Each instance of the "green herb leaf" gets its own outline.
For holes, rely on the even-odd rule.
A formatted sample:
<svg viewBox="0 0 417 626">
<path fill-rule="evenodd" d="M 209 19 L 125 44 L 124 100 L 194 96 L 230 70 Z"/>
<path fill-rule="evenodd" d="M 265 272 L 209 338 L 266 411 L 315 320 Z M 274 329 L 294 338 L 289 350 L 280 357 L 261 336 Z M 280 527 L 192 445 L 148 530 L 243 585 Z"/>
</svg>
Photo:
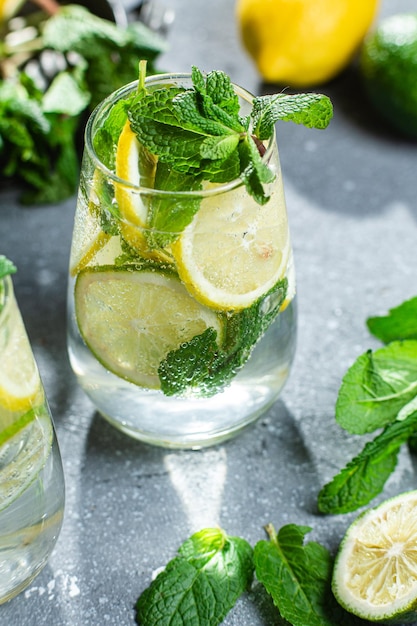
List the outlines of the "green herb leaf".
<svg viewBox="0 0 417 626">
<path fill-rule="evenodd" d="M 225 327 L 225 339 L 220 347 L 217 342 L 217 333 L 213 328 L 209 328 L 201 334 L 182 344 L 177 350 L 171 351 L 161 363 L 158 369 L 162 390 L 165 395 L 194 395 L 196 388 L 199 397 L 210 397 L 220 392 L 230 381 L 249 358 L 257 342 L 277 316 L 287 291 L 287 279 L 282 279 L 264 296 L 248 308 L 233 314 L 226 314 L 222 316 Z"/>
<path fill-rule="evenodd" d="M 330 588 L 332 565 L 332 560 L 328 551 L 318 543 L 312 541 L 303 546 L 304 537 L 312 528 L 290 524 L 282 527 L 277 534 L 271 524 L 267 528 L 270 541 L 259 541 L 254 547 L 254 559 L 256 576 L 271 596 L 282 617 L 294 626 L 334 626 L 334 622 L 329 617 L 329 607 L 332 602 Z"/>
<path fill-rule="evenodd" d="M 417 394 L 417 341 L 410 340 L 402 342 L 394 342 L 385 347 L 374 352 L 369 351 L 359 357 L 347 372 L 343 379 L 336 403 L 336 420 L 343 428 L 352 433 L 363 434 L 385 426 L 395 420 L 398 414 Z"/>
<path fill-rule="evenodd" d="M 81 87 L 76 79 L 68 72 L 60 72 L 53 80 L 51 84 L 45 93 L 42 104 L 42 108 L 45 113 L 59 113 L 72 116 L 77 116 L 86 109 L 90 101 L 90 95 L 85 89 Z"/>
<path fill-rule="evenodd" d="M 171 191 L 172 193 L 164 195 L 143 196 L 144 202 L 148 203 L 148 226 L 150 230 L 144 232 L 150 248 L 163 248 L 174 241 L 187 225 L 191 222 L 193 217 L 200 207 L 200 200 L 198 196 L 187 196 L 181 195 L 181 191 L 200 191 L 202 186 L 200 179 L 171 169 L 165 164 L 159 163 L 154 178 L 156 188 L 166 191 Z"/>
<path fill-rule="evenodd" d="M 311 128 L 323 129 L 327 127 L 333 115 L 333 108 L 330 100 L 326 95 L 311 93 L 290 95 L 282 94 L 261 96 L 254 99 L 252 116 L 254 125 L 254 132 L 260 140 L 268 139 L 272 134 L 275 123 L 280 120 L 287 121 L 291 121 L 305 126 Z"/>
<path fill-rule="evenodd" d="M 387 316 L 376 317 L 372 317 L 367 320 L 367 324 L 368 328 L 372 334 L 385 343 L 389 343 L 398 340 L 412 339 L 417 340 L 417 297 L 415 297 L 390 310 Z"/>
<path fill-rule="evenodd" d="M 417 409 L 405 419 L 407 420 L 394 422 L 386 427 L 374 440 L 367 443 L 359 455 L 349 462 L 346 467 L 321 489 L 318 498 L 318 506 L 320 511 L 324 513 L 336 514 L 347 513 L 367 504 L 381 492 L 388 478 L 396 467 L 399 448 L 417 431 Z"/>
<path fill-rule="evenodd" d="M 0 255 L 0 279 L 1 279 L 8 275 L 15 273 L 17 269 L 13 262 L 11 261 L 3 255 Z"/>
<path fill-rule="evenodd" d="M 281 95 L 255 98 L 252 113 L 254 129 L 250 131 L 251 117 L 241 118 L 239 114 L 239 101 L 229 77 L 221 71 L 212 71 L 205 77 L 199 69 L 194 66 L 191 73 L 194 88 L 186 89 L 166 86 L 146 93 L 141 92 L 131 107 L 129 113 L 130 123 L 140 142 L 163 163 L 175 170 L 213 182 L 228 182 L 241 176 L 249 192 L 260 205 L 269 200 L 263 185 L 273 182 L 275 176 L 262 156 L 265 150 L 260 140 L 266 140 L 272 136 L 275 122 L 279 119 L 290 120 L 323 129 L 328 124 L 332 114 L 332 107 L 328 98 L 317 94 L 305 94 L 294 96 Z"/>
<path fill-rule="evenodd" d="M 250 586 L 253 574 L 252 548 L 245 540 L 238 537 L 229 537 L 220 529 L 205 529 L 195 534 L 181 546 L 178 556 L 172 560 L 143 593 L 136 604 L 138 623 L 142 626 L 171 626 L 175 624 L 187 624 L 187 626 L 216 626 L 220 624 L 241 594 Z"/>
</svg>

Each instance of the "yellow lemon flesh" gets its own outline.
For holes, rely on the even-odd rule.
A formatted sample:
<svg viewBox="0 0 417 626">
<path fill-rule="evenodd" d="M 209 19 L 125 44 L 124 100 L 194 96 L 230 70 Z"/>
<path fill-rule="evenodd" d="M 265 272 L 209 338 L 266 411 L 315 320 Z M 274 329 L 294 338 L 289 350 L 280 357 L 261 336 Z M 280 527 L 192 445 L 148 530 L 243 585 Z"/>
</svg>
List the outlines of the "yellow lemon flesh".
<svg viewBox="0 0 417 626">
<path fill-rule="evenodd" d="M 325 82 L 336 76 L 351 60 L 373 22 L 379 2 L 375 0 L 237 0 L 236 10 L 238 23 L 243 43 L 255 62 L 259 72 L 266 81 L 281 83 L 295 87 L 307 87 Z"/>
<path fill-rule="evenodd" d="M 110 235 L 106 233 L 102 230 L 100 221 L 101 205 L 100 199 L 101 195 L 101 185 L 104 184 L 104 176 L 98 169 L 94 173 L 91 185 L 91 189 L 88 203 L 83 202 L 82 191 L 79 195 L 78 209 L 75 215 L 70 261 L 70 272 L 73 277 L 85 267 L 93 262 L 97 254 L 110 240 Z"/>
<path fill-rule="evenodd" d="M 10 302 L 9 314 L 13 321 L 11 333 L 7 338 L 7 344 L 1 352 L 0 379 L 0 433 L 14 424 L 22 414 L 39 405 L 45 400 L 37 367 L 34 359 L 23 323 L 14 298 Z"/>
<path fill-rule="evenodd" d="M 172 251 L 175 258 L 179 275 L 191 294 L 201 303 L 218 310 L 236 310 L 248 307 L 277 283 L 286 273 L 291 248 L 284 196 L 281 183 L 277 181 L 272 198 L 262 208 L 247 194 L 243 185 L 228 193 L 226 198 L 220 194 L 204 199 L 192 222 L 172 246 Z"/>
<path fill-rule="evenodd" d="M 350 612 L 364 619 L 380 623 L 403 623 L 416 620 L 417 597 L 417 490 L 399 495 L 366 512 L 357 518 L 347 531 L 336 558 L 332 584 L 334 594 L 339 603 Z"/>
<path fill-rule="evenodd" d="M 172 258 L 164 251 L 151 249 L 148 244 L 143 229 L 146 228 L 148 209 L 146 205 L 151 199 L 151 194 L 145 194 L 144 189 L 153 187 L 152 177 L 155 171 L 156 159 L 151 154 L 141 147 L 134 133 L 131 129 L 129 121 L 127 121 L 121 132 L 117 146 L 116 159 L 116 175 L 121 179 L 128 182 L 128 185 L 116 183 L 115 195 L 122 220 L 120 224 L 120 231 L 123 238 L 144 257 L 163 262 L 172 263 Z"/>
</svg>

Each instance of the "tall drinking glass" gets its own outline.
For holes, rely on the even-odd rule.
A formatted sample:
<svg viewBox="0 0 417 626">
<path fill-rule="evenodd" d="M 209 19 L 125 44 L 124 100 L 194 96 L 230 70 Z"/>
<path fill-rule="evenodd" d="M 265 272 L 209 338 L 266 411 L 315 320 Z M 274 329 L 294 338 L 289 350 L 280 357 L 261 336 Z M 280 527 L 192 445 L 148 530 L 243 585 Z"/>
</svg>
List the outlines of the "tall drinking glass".
<svg viewBox="0 0 417 626">
<path fill-rule="evenodd" d="M 137 140 L 123 112 L 123 103 L 137 90 L 136 82 L 116 91 L 97 108 L 88 121 L 70 261 L 68 340 L 70 360 L 80 384 L 102 415 L 121 430 L 138 439 L 161 446 L 198 448 L 225 440 L 259 417 L 277 398 L 287 378 L 293 357 L 296 331 L 295 282 L 291 246 L 277 144 L 274 136 L 266 146 L 263 158 L 276 175 L 265 190 L 271 199 L 262 207 L 249 195 L 242 178 L 221 184 L 208 183 L 195 190 L 176 188 L 174 179 L 169 191 L 159 189 L 155 178 L 151 186 L 148 175 L 153 165 Z M 185 90 L 191 86 L 190 76 L 186 74 L 152 76 L 145 81 L 149 92 L 173 85 Z M 240 103 L 242 115 L 250 110 L 253 97 L 241 87 L 233 86 Z M 157 226 L 149 227 L 150 216 L 169 215 L 169 230 L 162 217 Z"/>
<path fill-rule="evenodd" d="M 44 567 L 57 540 L 63 520 L 64 502 L 64 480 L 60 455 L 51 416 L 39 374 L 14 294 L 11 278 L 7 276 L 0 281 L 0 603 L 7 601 L 25 588 Z"/>
</svg>

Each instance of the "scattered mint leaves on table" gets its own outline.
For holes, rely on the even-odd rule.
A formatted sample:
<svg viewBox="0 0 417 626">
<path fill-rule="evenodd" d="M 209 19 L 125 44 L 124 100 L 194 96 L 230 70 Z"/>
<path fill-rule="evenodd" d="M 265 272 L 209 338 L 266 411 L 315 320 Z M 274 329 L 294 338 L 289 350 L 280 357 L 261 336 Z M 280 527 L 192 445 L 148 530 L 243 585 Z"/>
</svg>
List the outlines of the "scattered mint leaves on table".
<svg viewBox="0 0 417 626">
<path fill-rule="evenodd" d="M 277 620 L 283 620 L 291 626 L 351 626 L 364 623 L 345 611 L 337 602 L 331 590 L 333 558 L 325 547 L 316 542 L 304 542 L 305 535 L 311 531 L 310 527 L 286 524 L 277 533 L 271 523 L 265 527 L 269 537 L 269 541 L 261 540 L 252 547 L 244 538 L 230 537 L 221 528 L 206 528 L 192 535 L 180 548 L 177 554 L 142 593 L 136 603 L 136 621 L 141 626 L 218 626 L 243 594 L 252 592 L 252 582 L 257 583 L 253 589 L 263 586 L 278 611 Z"/>
<path fill-rule="evenodd" d="M 271 596 L 282 617 L 294 626 L 334 626 L 334 622 L 329 618 L 329 606 L 333 601 L 330 589 L 330 584 L 333 562 L 329 552 L 322 546 L 315 542 L 309 542 L 304 545 L 304 537 L 312 528 L 291 524 L 285 525 L 277 533 L 270 523 L 266 528 L 270 541 L 263 540 L 258 542 L 254 548 L 254 560 L 256 576 Z"/>
<path fill-rule="evenodd" d="M 230 537 L 221 529 L 211 528 L 202 530 L 194 534 L 180 547 L 178 554 L 155 579 L 140 597 L 136 605 L 138 623 L 142 626 L 169 626 L 184 624 L 188 626 L 218 626 L 243 592 L 249 588 L 253 577 L 252 548 L 244 539 L 237 537 Z"/>
<path fill-rule="evenodd" d="M 408 442 L 412 450 L 416 448 L 417 434 L 417 298 L 413 298 L 392 309 L 387 315 L 367 319 L 367 326 L 374 335 L 386 343 L 384 347 L 374 351 L 370 350 L 359 356 L 344 376 L 336 403 L 336 421 L 348 432 L 360 435 L 382 430 L 373 440 L 368 441 L 362 451 L 353 459 L 330 482 L 323 486 L 318 495 L 318 509 L 324 513 L 345 513 L 353 511 L 369 502 L 382 491 L 387 480 L 396 467 L 398 454 L 402 445 Z"/>
<path fill-rule="evenodd" d="M 140 144 L 159 157 L 157 161 L 184 175 L 184 189 L 188 178 L 191 189 L 192 182 L 205 180 L 216 183 L 224 183 L 242 177 L 249 192 L 261 205 L 268 201 L 263 185 L 273 182 L 275 175 L 262 157 L 265 150 L 262 141 L 270 139 L 273 134 L 275 121 L 282 120 L 304 124 L 308 127 L 326 128 L 334 112 L 329 97 L 319 94 L 271 95 L 254 98 L 251 114 L 241 117 L 239 99 L 235 92 L 230 78 L 223 71 L 213 71 L 205 75 L 194 65 L 191 72 L 192 88 L 168 85 L 155 89 L 147 89 L 143 77 L 146 66 L 140 65 L 139 91 L 129 109 L 130 124 Z M 159 188 L 165 189 L 163 178 L 159 182 Z"/>
<path fill-rule="evenodd" d="M 413 339 L 417 340 L 417 296 L 404 302 L 400 305 L 390 310 L 386 316 L 372 317 L 367 320 L 367 325 L 370 332 L 385 344 L 398 339 Z"/>
</svg>

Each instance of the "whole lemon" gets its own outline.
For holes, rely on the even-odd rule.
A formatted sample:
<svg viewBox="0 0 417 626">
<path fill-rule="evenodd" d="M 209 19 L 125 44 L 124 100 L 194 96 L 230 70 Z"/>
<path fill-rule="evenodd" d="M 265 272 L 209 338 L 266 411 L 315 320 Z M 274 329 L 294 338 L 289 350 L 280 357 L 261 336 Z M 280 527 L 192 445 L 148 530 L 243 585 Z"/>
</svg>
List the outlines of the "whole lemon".
<svg viewBox="0 0 417 626">
<path fill-rule="evenodd" d="M 369 33 L 364 42 L 360 59 L 360 70 L 362 75 L 365 91 L 374 107 L 390 125 L 411 137 L 417 138 L 417 13 L 410 14 L 395 14 L 383 20 L 374 31 Z"/>
<path fill-rule="evenodd" d="M 255 62 L 259 72 L 265 81 L 282 83 L 295 87 L 305 87 L 326 82 L 338 74 L 350 61 L 362 42 L 373 21 L 379 4 L 378 0 L 236 0 L 236 14 L 242 40 L 245 47 Z"/>
</svg>

